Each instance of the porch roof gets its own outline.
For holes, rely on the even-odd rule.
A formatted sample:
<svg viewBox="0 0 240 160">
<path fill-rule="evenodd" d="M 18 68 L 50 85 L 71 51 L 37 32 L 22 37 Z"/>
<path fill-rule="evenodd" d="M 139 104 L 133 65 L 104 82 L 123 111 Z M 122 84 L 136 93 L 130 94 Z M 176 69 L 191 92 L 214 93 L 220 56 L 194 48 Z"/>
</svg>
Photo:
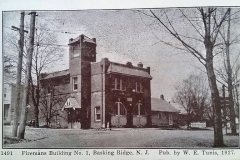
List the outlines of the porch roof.
<svg viewBox="0 0 240 160">
<path fill-rule="evenodd" d="M 176 108 L 166 101 L 158 98 L 151 98 L 151 110 L 154 111 L 169 112 L 176 112 L 176 113 L 180 111 L 176 109 Z"/>
<path fill-rule="evenodd" d="M 178 111 L 179 109 L 180 114 L 187 114 L 187 111 L 182 107 L 184 106 L 182 106 L 178 103 L 171 103 Z"/>
<path fill-rule="evenodd" d="M 76 98 L 72 97 L 71 97 L 67 99 L 62 109 L 63 110 L 67 108 L 73 108 L 75 110 L 77 108 L 81 108 L 81 107 L 78 102 Z"/>
</svg>

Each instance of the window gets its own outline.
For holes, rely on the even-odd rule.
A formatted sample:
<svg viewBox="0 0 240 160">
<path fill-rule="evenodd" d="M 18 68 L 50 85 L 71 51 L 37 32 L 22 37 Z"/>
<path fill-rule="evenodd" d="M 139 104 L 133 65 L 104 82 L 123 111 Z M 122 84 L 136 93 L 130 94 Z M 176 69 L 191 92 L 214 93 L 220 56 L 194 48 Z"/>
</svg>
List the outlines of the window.
<svg viewBox="0 0 240 160">
<path fill-rule="evenodd" d="M 70 106 L 70 102 L 68 100 L 66 104 L 68 106 Z"/>
<path fill-rule="evenodd" d="M 78 78 L 77 77 L 73 77 L 73 91 L 76 91 L 78 88 Z"/>
<path fill-rule="evenodd" d="M 116 102 L 114 106 L 113 113 L 115 115 L 126 115 L 126 109 L 124 105 L 120 102 Z"/>
<path fill-rule="evenodd" d="M 142 83 L 138 82 L 136 82 L 136 89 L 135 87 L 136 91 L 137 92 L 143 93 L 143 87 Z"/>
<path fill-rule="evenodd" d="M 79 49 L 76 47 L 72 47 L 73 53 L 73 57 L 77 57 L 81 54 L 79 54 Z"/>
<path fill-rule="evenodd" d="M 115 78 L 116 89 L 121 90 L 122 86 L 122 80 L 121 79 Z"/>
<path fill-rule="evenodd" d="M 6 90 L 8 89 L 4 88 L 4 98 L 6 98 Z"/>
<path fill-rule="evenodd" d="M 126 90 L 126 86 L 123 80 L 123 79 L 118 78 L 114 78 L 112 82 L 112 88 L 115 90 Z"/>
<path fill-rule="evenodd" d="M 100 121 L 101 119 L 101 113 L 100 106 L 96 106 L 98 107 L 95 107 L 95 121 Z"/>
<path fill-rule="evenodd" d="M 166 120 L 169 120 L 169 114 L 167 112 L 165 115 Z"/>
<path fill-rule="evenodd" d="M 6 120 L 7 119 L 9 115 L 8 115 L 10 107 L 10 104 L 4 104 L 4 120 Z"/>
<path fill-rule="evenodd" d="M 139 104 L 138 102 L 134 108 L 133 113 L 135 115 L 145 115 L 145 110 L 143 105 L 141 105 L 143 104 L 139 102 Z"/>
<path fill-rule="evenodd" d="M 162 116 L 160 111 L 158 114 L 158 119 L 162 119 Z"/>
</svg>

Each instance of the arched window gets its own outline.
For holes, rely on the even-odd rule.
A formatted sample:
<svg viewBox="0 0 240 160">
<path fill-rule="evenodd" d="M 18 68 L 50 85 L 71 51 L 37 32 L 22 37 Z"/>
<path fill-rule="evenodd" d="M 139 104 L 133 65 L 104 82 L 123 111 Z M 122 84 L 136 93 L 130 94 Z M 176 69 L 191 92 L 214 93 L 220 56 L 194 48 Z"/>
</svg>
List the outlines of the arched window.
<svg viewBox="0 0 240 160">
<path fill-rule="evenodd" d="M 138 102 L 134 107 L 133 112 L 134 115 L 145 115 L 146 112 L 145 111 L 144 107 L 142 103 Z"/>
<path fill-rule="evenodd" d="M 115 115 L 126 115 L 127 111 L 126 113 L 126 109 L 125 106 L 121 103 L 123 102 L 117 102 L 114 104 L 113 113 Z"/>
</svg>

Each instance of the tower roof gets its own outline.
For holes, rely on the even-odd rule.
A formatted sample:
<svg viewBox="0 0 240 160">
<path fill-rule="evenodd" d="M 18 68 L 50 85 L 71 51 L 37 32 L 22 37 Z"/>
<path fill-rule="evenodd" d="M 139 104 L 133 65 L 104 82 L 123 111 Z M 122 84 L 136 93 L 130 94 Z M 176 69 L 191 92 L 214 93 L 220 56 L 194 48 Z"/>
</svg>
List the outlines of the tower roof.
<svg viewBox="0 0 240 160">
<path fill-rule="evenodd" d="M 96 44 L 96 40 L 97 39 L 93 38 L 92 39 L 83 34 L 81 34 L 81 35 L 74 39 L 72 37 L 69 41 L 69 42 L 68 46 L 69 45 L 76 43 L 79 43 L 81 39 L 83 41 L 81 42 L 86 42 Z"/>
</svg>

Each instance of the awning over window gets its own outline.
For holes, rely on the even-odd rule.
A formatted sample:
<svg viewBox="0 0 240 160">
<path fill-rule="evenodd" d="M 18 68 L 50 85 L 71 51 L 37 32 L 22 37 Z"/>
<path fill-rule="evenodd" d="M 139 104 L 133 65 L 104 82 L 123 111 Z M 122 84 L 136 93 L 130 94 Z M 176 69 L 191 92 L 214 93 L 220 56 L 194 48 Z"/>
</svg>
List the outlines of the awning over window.
<svg viewBox="0 0 240 160">
<path fill-rule="evenodd" d="M 76 98 L 71 97 L 67 99 L 62 109 L 63 110 L 67 108 L 72 108 L 74 110 L 77 108 L 81 108 L 81 107 L 78 102 Z"/>
</svg>

